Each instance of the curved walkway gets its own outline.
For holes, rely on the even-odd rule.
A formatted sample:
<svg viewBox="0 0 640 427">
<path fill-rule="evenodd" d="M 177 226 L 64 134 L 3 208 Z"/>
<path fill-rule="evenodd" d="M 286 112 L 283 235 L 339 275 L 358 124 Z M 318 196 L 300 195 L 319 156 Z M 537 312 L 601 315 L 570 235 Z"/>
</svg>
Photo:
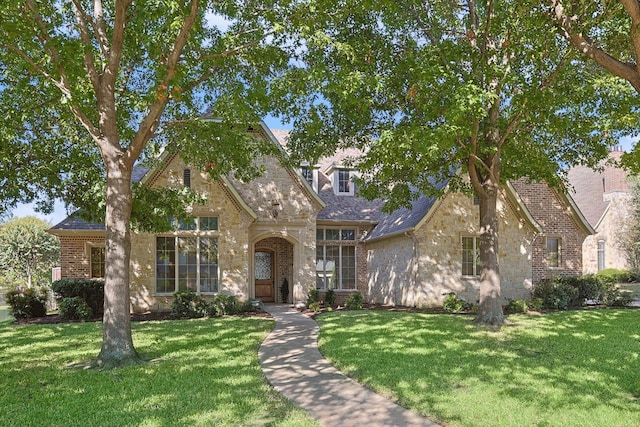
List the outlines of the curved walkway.
<svg viewBox="0 0 640 427">
<path fill-rule="evenodd" d="M 317 346 L 317 340 L 319 327 L 315 321 L 287 305 L 265 305 L 264 309 L 274 317 L 276 326 L 259 348 L 259 359 L 263 370 L 272 386 L 326 427 L 333 426 L 422 426 L 437 427 L 438 425 L 388 400 L 350 379 L 333 367 L 320 353 Z"/>
</svg>

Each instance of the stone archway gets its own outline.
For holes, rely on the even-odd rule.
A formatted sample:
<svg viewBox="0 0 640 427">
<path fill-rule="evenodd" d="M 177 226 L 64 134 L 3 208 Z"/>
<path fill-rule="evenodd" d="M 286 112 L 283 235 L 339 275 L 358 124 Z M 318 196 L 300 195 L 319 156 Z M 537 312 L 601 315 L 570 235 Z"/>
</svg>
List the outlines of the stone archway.
<svg viewBox="0 0 640 427">
<path fill-rule="evenodd" d="M 273 302 L 280 303 L 284 302 L 281 287 L 285 278 L 289 285 L 289 294 L 286 302 L 291 302 L 293 292 L 292 288 L 293 280 L 294 252 L 294 245 L 282 237 L 268 237 L 256 242 L 253 249 L 253 285 L 255 298 L 263 300 L 263 302 Z"/>
</svg>

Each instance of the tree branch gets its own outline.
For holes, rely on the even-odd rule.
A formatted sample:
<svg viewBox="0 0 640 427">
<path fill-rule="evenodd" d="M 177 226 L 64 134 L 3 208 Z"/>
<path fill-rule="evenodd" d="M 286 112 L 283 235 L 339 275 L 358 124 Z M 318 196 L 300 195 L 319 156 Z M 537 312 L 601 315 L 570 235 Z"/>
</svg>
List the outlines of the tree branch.
<svg viewBox="0 0 640 427">
<path fill-rule="evenodd" d="M 52 82 L 55 86 L 59 88 L 63 96 L 68 100 L 71 110 L 94 139 L 99 138 L 99 131 L 93 124 L 80 108 L 73 98 L 73 92 L 64 68 L 58 51 L 52 46 L 52 42 L 48 32 L 48 29 L 34 4 L 31 0 L 27 0 L 26 4 L 31 12 L 33 18 L 41 32 L 40 39 L 45 51 L 48 52 L 56 69 L 60 76 L 60 81 L 37 64 L 23 51 L 16 46 L 9 46 L 10 49 L 17 53 L 38 73 Z"/>
<path fill-rule="evenodd" d="M 126 154 L 128 159 L 131 164 L 135 161 L 143 149 L 146 143 L 152 136 L 158 124 L 161 115 L 169 99 L 168 93 L 166 96 L 158 96 L 156 100 L 150 107 L 148 113 L 141 123 L 139 128 L 131 143 L 127 149 Z M 165 75 L 158 89 L 168 91 L 170 83 L 175 75 L 177 67 L 182 51 L 188 40 L 189 35 L 197 17 L 199 6 L 198 0 L 191 0 L 191 5 L 189 14 L 185 19 L 175 40 L 173 48 L 168 56 Z"/>
<path fill-rule="evenodd" d="M 109 57 L 110 48 L 109 41 L 107 36 L 106 27 L 104 19 L 104 14 L 102 6 L 102 0 L 94 0 L 94 15 L 95 19 L 87 19 L 91 24 L 93 28 L 101 50 L 103 56 L 106 61 Z"/>
<path fill-rule="evenodd" d="M 638 60 L 640 57 L 640 3 L 636 0 L 620 0 L 620 2 L 623 6 L 631 19 L 630 37 L 634 50 L 634 55 L 636 59 L 636 73 L 640 73 L 640 64 L 638 64 Z"/>
<path fill-rule="evenodd" d="M 558 26 L 558 32 L 582 53 L 613 74 L 628 81 L 639 94 L 640 92 L 640 72 L 638 72 L 637 55 L 636 58 L 636 64 L 630 65 L 615 58 L 603 50 L 597 47 L 580 32 L 574 30 L 571 20 L 567 15 L 562 0 L 551 0 L 552 10 L 552 17 Z M 637 0 L 620 0 L 623 4 L 628 3 L 637 3 Z M 632 33 L 635 27 L 640 21 L 632 27 Z M 640 47 L 640 39 L 638 45 Z"/>
<path fill-rule="evenodd" d="M 88 76 L 96 93 L 98 93 L 99 83 L 99 78 L 98 73 L 95 68 L 95 59 L 92 52 L 92 44 L 90 34 L 86 25 L 88 17 L 82 8 L 82 5 L 79 0 L 73 0 L 76 18 L 77 23 L 80 29 L 81 38 L 84 49 L 85 56 L 84 59 L 85 66 L 87 70 Z"/>
</svg>

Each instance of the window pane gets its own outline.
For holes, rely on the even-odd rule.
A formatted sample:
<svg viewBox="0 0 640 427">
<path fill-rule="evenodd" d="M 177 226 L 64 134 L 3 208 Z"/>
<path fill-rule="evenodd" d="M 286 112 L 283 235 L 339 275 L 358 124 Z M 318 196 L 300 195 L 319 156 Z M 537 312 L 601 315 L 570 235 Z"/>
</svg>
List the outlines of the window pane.
<svg viewBox="0 0 640 427">
<path fill-rule="evenodd" d="M 190 218 L 185 220 L 179 221 L 178 226 L 178 230 L 196 230 L 196 225 L 195 218 Z"/>
<path fill-rule="evenodd" d="M 479 253 L 477 249 L 477 239 L 474 237 L 462 237 L 462 275 L 467 276 L 474 276 L 478 274 L 478 269 Z"/>
<path fill-rule="evenodd" d="M 256 280 L 270 280 L 272 277 L 272 254 L 269 252 L 255 252 L 255 262 L 254 271 Z"/>
<path fill-rule="evenodd" d="M 350 175 L 349 170 L 339 170 L 338 173 L 338 192 L 341 193 L 349 193 L 350 191 Z"/>
<path fill-rule="evenodd" d="M 324 237 L 324 229 L 322 229 L 318 228 L 316 231 L 316 240 L 325 240 Z"/>
<path fill-rule="evenodd" d="M 328 289 L 334 289 L 339 282 L 339 277 L 335 277 L 340 274 L 340 246 L 326 246 L 325 257 L 325 263 L 326 285 Z"/>
<path fill-rule="evenodd" d="M 307 166 L 303 166 L 302 169 L 302 175 L 309 185 L 312 186 L 313 184 L 313 170 Z"/>
<path fill-rule="evenodd" d="M 178 290 L 183 291 L 188 289 L 193 291 L 197 291 L 197 255 L 196 238 L 192 237 L 178 237 Z"/>
<path fill-rule="evenodd" d="M 175 237 L 157 237 L 156 244 L 156 293 L 171 293 L 175 291 Z"/>
<path fill-rule="evenodd" d="M 342 253 L 341 260 L 341 289 L 356 289 L 356 269 L 355 246 L 342 246 L 341 249 Z"/>
<path fill-rule="evenodd" d="M 559 267 L 559 238 L 547 238 L 547 258 L 549 267 Z"/>
<path fill-rule="evenodd" d="M 597 253 L 598 271 L 603 270 L 605 267 L 605 242 L 603 241 L 598 241 Z"/>
<path fill-rule="evenodd" d="M 316 245 L 316 289 L 322 290 L 326 289 L 326 282 L 324 254 L 324 246 L 320 245 Z"/>
<path fill-rule="evenodd" d="M 217 238 L 200 238 L 200 292 L 218 292 L 218 261 Z"/>
<path fill-rule="evenodd" d="M 341 240 L 355 240 L 355 231 L 356 230 L 352 229 L 341 230 Z"/>
<path fill-rule="evenodd" d="M 217 231 L 218 229 L 218 217 L 200 217 L 199 220 L 200 230 L 203 231 Z"/>
<path fill-rule="evenodd" d="M 105 275 L 105 247 L 91 247 L 90 256 L 90 272 L 92 278 L 103 278 Z"/>
<path fill-rule="evenodd" d="M 340 230 L 336 229 L 327 229 L 326 232 L 326 240 L 339 240 L 340 238 Z"/>
</svg>

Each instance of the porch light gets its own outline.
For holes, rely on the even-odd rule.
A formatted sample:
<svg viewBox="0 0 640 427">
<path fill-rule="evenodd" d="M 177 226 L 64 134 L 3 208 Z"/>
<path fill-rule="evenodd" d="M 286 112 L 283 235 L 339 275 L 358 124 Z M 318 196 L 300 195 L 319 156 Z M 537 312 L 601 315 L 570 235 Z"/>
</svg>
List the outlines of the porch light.
<svg viewBox="0 0 640 427">
<path fill-rule="evenodd" d="M 280 205 L 279 201 L 276 199 L 274 200 L 272 200 L 272 209 L 271 214 L 274 219 L 277 219 L 278 217 L 279 212 L 278 209 Z"/>
</svg>

